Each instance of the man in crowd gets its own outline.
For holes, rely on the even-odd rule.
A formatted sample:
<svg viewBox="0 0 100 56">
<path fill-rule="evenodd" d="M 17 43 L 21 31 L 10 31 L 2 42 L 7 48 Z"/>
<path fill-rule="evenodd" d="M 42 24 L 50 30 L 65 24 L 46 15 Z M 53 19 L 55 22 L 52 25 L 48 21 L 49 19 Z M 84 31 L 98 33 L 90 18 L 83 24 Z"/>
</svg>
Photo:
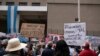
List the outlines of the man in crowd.
<svg viewBox="0 0 100 56">
<path fill-rule="evenodd" d="M 43 50 L 45 51 L 43 51 L 41 56 L 53 56 L 54 52 L 52 49 L 52 47 L 53 43 L 51 42 L 49 42 L 47 48 Z"/>
<path fill-rule="evenodd" d="M 84 50 L 80 52 L 79 56 L 97 56 L 95 52 L 90 49 L 90 47 L 89 43 L 85 43 L 84 47 L 83 45 Z"/>
</svg>

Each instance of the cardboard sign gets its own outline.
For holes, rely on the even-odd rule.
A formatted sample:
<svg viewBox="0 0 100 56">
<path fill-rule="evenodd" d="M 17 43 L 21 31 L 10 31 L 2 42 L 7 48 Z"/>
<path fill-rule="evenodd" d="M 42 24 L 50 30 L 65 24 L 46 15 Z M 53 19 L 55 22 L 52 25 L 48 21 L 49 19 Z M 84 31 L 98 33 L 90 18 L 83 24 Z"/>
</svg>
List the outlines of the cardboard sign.
<svg viewBox="0 0 100 56">
<path fill-rule="evenodd" d="M 21 31 L 20 31 L 23 36 L 28 37 L 34 37 L 43 38 L 44 36 L 45 25 L 43 24 L 33 24 L 27 23 L 23 23 L 21 27 Z"/>
<path fill-rule="evenodd" d="M 85 40 L 86 32 L 86 24 L 84 23 L 65 23 L 64 26 L 64 38 L 68 45 L 74 45 L 79 46 L 83 44 Z"/>
</svg>

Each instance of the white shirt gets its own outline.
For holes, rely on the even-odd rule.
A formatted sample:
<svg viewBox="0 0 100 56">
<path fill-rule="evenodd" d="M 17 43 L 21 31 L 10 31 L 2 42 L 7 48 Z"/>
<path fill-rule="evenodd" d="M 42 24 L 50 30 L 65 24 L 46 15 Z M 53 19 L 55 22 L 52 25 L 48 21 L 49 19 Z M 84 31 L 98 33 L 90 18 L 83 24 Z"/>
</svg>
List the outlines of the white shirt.
<svg viewBox="0 0 100 56">
<path fill-rule="evenodd" d="M 99 56 L 100 56 L 100 54 L 98 55 Z"/>
</svg>

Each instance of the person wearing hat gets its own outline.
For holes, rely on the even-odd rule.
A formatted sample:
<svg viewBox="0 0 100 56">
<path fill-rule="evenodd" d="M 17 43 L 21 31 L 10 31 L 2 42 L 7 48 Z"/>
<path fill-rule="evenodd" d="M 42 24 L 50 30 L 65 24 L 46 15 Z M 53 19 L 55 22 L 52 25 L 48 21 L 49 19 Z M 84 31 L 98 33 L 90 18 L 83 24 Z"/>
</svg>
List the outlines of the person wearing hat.
<svg viewBox="0 0 100 56">
<path fill-rule="evenodd" d="M 20 56 L 20 53 L 21 49 L 25 48 L 27 45 L 28 44 L 22 43 L 21 44 L 18 38 L 13 38 L 9 40 L 8 43 L 8 44 L 5 50 L 6 51 L 9 53 L 3 56 Z"/>
<path fill-rule="evenodd" d="M 80 56 L 97 56 L 95 52 L 90 49 L 90 46 L 88 42 L 87 41 L 83 47 L 85 49 L 81 51 L 79 55 Z"/>
</svg>

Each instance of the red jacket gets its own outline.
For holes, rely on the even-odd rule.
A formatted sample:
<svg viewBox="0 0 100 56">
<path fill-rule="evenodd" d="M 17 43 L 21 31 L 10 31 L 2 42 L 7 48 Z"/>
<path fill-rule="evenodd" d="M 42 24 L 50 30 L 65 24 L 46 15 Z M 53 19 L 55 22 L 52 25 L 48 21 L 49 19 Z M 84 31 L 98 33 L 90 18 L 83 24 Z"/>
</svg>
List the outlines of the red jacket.
<svg viewBox="0 0 100 56">
<path fill-rule="evenodd" d="M 86 50 L 81 51 L 79 55 L 80 56 L 97 56 L 96 53 L 89 49 L 84 49 Z"/>
</svg>

